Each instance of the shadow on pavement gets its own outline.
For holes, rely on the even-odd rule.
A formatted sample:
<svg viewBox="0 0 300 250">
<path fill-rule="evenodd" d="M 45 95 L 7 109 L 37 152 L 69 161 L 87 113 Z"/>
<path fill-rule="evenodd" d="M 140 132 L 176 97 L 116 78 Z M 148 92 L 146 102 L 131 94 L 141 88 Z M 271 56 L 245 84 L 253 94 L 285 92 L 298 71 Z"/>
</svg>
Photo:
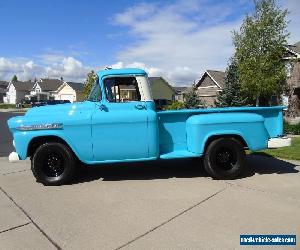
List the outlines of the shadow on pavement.
<svg viewBox="0 0 300 250">
<path fill-rule="evenodd" d="M 253 155 L 248 155 L 247 159 L 247 163 L 248 167 L 246 172 L 239 178 L 243 178 L 252 176 L 255 174 L 263 175 L 266 174 L 280 174 L 297 173 L 300 171 L 295 168 L 297 166 L 296 165 L 292 163 L 282 160 L 276 158 L 269 155 L 263 156 L 265 155 L 259 155 L 251 154 Z"/>
<path fill-rule="evenodd" d="M 136 180 L 168 179 L 171 178 L 184 178 L 207 177 L 209 176 L 204 170 L 201 159 L 194 158 L 194 159 L 161 160 L 157 161 L 138 162 L 132 163 L 123 163 L 88 166 L 83 165 L 74 180 L 71 184 L 93 181 L 100 179 L 104 181 Z M 248 155 L 247 160 L 248 169 L 238 178 L 245 178 L 250 177 L 256 174 L 264 175 L 265 174 L 275 174 L 296 173 L 300 172 L 295 167 L 297 165 L 271 157 L 267 157 L 255 155 Z"/>
</svg>

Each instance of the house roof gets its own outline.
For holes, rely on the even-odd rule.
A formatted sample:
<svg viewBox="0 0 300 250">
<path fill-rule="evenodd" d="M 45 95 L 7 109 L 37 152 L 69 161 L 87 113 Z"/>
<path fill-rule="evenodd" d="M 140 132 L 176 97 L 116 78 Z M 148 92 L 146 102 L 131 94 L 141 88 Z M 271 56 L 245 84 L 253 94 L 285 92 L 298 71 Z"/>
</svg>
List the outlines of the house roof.
<svg viewBox="0 0 300 250">
<path fill-rule="evenodd" d="M 54 91 L 58 90 L 58 89 L 64 82 L 62 80 L 58 79 L 41 79 L 37 82 L 39 86 L 40 86 L 42 91 Z"/>
<path fill-rule="evenodd" d="M 288 51 L 289 52 L 296 56 L 300 57 L 300 41 L 298 41 L 298 42 L 292 45 L 287 45 L 286 47 Z"/>
<path fill-rule="evenodd" d="M 11 82 L 11 83 L 15 88 L 16 90 L 23 91 L 30 91 L 33 87 L 35 83 L 30 81 L 23 82 L 21 81 L 14 81 L 16 82 Z"/>
<path fill-rule="evenodd" d="M 183 87 L 173 87 L 174 91 L 175 89 L 176 94 L 179 94 L 186 91 L 186 90 L 189 88 L 185 86 Z"/>
<path fill-rule="evenodd" d="M 71 82 L 67 82 L 67 84 L 77 92 L 79 92 L 83 91 L 84 87 L 84 84 L 83 83 Z"/>
<path fill-rule="evenodd" d="M 6 81 L 4 81 L 0 80 L 0 88 L 2 89 L 6 89 L 7 88 L 9 83 Z"/>
<path fill-rule="evenodd" d="M 174 93 L 176 92 L 174 88 L 162 77 L 149 77 L 149 81 L 151 86 L 154 82 L 158 82 L 165 83 Z"/>
<path fill-rule="evenodd" d="M 199 87 L 203 81 L 207 76 L 211 78 L 211 79 L 216 85 L 222 89 L 223 87 L 224 89 L 225 81 L 225 76 L 226 76 L 225 72 L 221 71 L 213 70 L 206 70 L 196 85 L 196 87 Z"/>
</svg>

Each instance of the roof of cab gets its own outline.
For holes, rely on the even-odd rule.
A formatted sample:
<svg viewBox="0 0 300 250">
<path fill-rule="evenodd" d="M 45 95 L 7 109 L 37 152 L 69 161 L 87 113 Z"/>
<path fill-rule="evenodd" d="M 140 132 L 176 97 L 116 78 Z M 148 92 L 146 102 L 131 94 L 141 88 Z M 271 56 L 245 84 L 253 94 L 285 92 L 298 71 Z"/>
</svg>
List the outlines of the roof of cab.
<svg viewBox="0 0 300 250">
<path fill-rule="evenodd" d="M 136 68 L 124 68 L 122 69 L 115 69 L 101 70 L 97 72 L 98 77 L 100 78 L 104 77 L 108 75 L 131 75 L 129 74 L 136 75 L 134 74 L 140 75 L 144 75 L 147 73 L 144 70 Z"/>
</svg>

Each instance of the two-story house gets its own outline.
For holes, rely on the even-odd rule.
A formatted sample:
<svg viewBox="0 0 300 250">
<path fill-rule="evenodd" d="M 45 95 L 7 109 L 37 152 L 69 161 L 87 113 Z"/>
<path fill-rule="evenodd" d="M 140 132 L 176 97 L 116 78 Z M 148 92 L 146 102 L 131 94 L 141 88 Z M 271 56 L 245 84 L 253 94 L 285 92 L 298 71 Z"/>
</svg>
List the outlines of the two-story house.
<svg viewBox="0 0 300 250">
<path fill-rule="evenodd" d="M 20 81 L 12 81 L 14 82 L 10 82 L 7 89 L 6 95 L 4 98 L 4 102 L 10 104 L 16 104 L 20 102 L 24 99 L 25 99 L 25 96 L 30 94 L 30 92 L 33 87 L 35 83 L 30 81 L 24 81 L 26 82 Z"/>
<path fill-rule="evenodd" d="M 286 46 L 286 52 L 284 56 L 284 60 L 286 61 L 286 65 L 287 83 L 289 90 L 286 96 L 284 96 L 284 101 L 287 106 L 288 104 L 288 109 L 286 112 L 287 115 L 293 117 L 300 117 L 300 41 L 292 45 L 290 45 Z"/>
<path fill-rule="evenodd" d="M 205 101 L 205 104 L 209 107 L 213 107 L 218 94 L 224 88 L 225 82 L 225 72 L 221 71 L 211 70 L 206 70 L 199 80 L 196 84 L 195 86 L 197 89 L 197 93 L 200 98 Z"/>
<path fill-rule="evenodd" d="M 7 88 L 9 83 L 5 81 L 0 81 L 0 103 L 3 103 L 4 101 L 4 97 L 6 96 Z"/>
</svg>

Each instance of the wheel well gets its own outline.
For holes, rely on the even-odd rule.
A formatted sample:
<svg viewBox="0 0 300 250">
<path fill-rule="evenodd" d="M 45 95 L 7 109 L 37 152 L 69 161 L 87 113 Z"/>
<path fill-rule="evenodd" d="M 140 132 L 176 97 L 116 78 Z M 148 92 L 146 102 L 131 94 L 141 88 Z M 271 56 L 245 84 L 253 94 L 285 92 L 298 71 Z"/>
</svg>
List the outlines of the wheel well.
<svg viewBox="0 0 300 250">
<path fill-rule="evenodd" d="M 64 140 L 57 136 L 39 136 L 41 137 L 36 137 L 31 140 L 28 146 L 27 152 L 27 156 L 29 157 L 33 157 L 34 154 L 38 147 L 47 142 L 58 142 L 63 144 L 70 148 L 73 153 L 74 153 L 72 149 L 70 147 Z"/>
<path fill-rule="evenodd" d="M 205 149 L 204 153 L 206 150 L 206 149 L 211 142 L 217 139 L 222 138 L 231 138 L 235 139 L 241 143 L 246 150 L 248 147 L 247 143 L 246 142 L 242 136 L 234 134 L 227 134 L 225 135 L 215 135 L 208 138 L 205 144 Z"/>
</svg>

